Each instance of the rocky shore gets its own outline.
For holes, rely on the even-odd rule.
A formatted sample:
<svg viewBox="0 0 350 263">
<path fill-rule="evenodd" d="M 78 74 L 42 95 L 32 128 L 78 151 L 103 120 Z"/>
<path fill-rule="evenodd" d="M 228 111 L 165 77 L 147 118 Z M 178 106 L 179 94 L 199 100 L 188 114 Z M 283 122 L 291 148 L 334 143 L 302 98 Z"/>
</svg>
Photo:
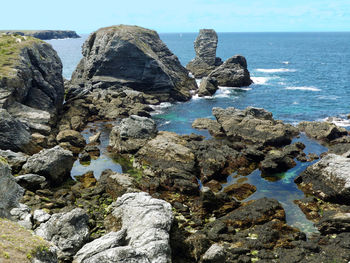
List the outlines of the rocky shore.
<svg viewBox="0 0 350 263">
<path fill-rule="evenodd" d="M 57 39 L 72 38 L 80 38 L 80 37 L 75 31 L 65 30 L 0 30 L 0 35 L 1 33 L 10 34 L 17 34 L 23 36 L 29 36 L 37 38 L 43 40 Z"/>
<path fill-rule="evenodd" d="M 15 35 L 1 35 L 0 38 L 0 90 L 0 243 L 1 247 L 0 262 L 68 263 L 119 262 L 189 263 L 256 262 L 349 262 L 350 258 L 350 139 L 346 130 L 326 122 L 303 122 L 296 127 L 275 119 L 271 113 L 261 108 L 212 108 L 212 118 L 197 118 L 192 125 L 196 129 L 207 130 L 211 136 L 206 137 L 196 134 L 183 135 L 159 130 L 151 115 L 154 107 L 162 102 L 187 101 L 195 92 L 204 96 L 212 96 L 219 85 L 238 87 L 251 84 L 246 58 L 236 55 L 222 63 L 216 56 L 217 36 L 214 30 L 201 30 L 195 43 L 196 58 L 185 68 L 160 39 L 157 32 L 139 27 L 120 25 L 101 29 L 91 34 L 83 46 L 83 57 L 70 81 L 63 82 L 61 61 L 50 45 L 31 37 Z M 295 178 L 295 182 L 305 193 L 306 198 L 295 201 L 307 218 L 314 223 L 319 231 L 308 236 L 300 230 L 287 224 L 286 213 L 281 203 L 272 198 L 249 199 L 258 189 L 243 179 L 225 187 L 226 178 L 231 175 L 245 177 L 258 169 L 263 177 L 273 177 L 294 167 L 297 161 L 305 163 L 307 168 Z M 101 151 L 101 131 L 90 128 L 91 137 L 87 139 L 82 132 L 90 122 L 103 122 L 110 130 L 108 152 L 123 167 L 123 174 L 106 168 L 99 177 L 90 171 L 80 175 L 73 180 L 70 175 L 74 162 L 88 163 L 106 153 Z M 301 132 L 327 146 L 330 151 L 319 156 L 306 155 L 304 143 L 294 141 Z M 197 77 L 204 77 L 199 88 L 187 68 Z"/>
</svg>

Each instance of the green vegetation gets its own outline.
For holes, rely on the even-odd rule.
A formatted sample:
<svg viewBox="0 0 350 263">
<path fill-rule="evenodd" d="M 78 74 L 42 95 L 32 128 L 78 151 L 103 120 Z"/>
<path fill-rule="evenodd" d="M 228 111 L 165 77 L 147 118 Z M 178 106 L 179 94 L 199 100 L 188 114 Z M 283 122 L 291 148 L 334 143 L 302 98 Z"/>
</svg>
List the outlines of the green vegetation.
<svg viewBox="0 0 350 263">
<path fill-rule="evenodd" d="M 40 237 L 33 235 L 32 232 L 25 229 L 16 223 L 5 219 L 0 219 L 0 261 L 1 263 L 24 262 L 22 263 L 28 262 L 38 253 L 48 251 L 49 244 Z"/>
<path fill-rule="evenodd" d="M 0 35 L 0 79 L 4 77 L 11 77 L 15 72 L 15 67 L 18 65 L 20 53 L 23 48 L 37 42 L 41 42 L 42 41 L 32 37 L 22 36 L 14 34 L 14 35 Z"/>
<path fill-rule="evenodd" d="M 147 169 L 147 166 L 145 165 L 142 166 L 142 169 L 138 169 L 134 167 L 133 166 L 134 158 L 132 155 L 129 160 L 126 156 L 117 155 L 113 155 L 112 157 L 114 162 L 115 162 L 121 165 L 124 173 L 128 174 L 134 178 L 138 184 L 141 180 L 143 176 L 143 170 Z"/>
<path fill-rule="evenodd" d="M 3 164 L 8 164 L 7 159 L 1 156 L 0 157 L 0 163 Z"/>
</svg>

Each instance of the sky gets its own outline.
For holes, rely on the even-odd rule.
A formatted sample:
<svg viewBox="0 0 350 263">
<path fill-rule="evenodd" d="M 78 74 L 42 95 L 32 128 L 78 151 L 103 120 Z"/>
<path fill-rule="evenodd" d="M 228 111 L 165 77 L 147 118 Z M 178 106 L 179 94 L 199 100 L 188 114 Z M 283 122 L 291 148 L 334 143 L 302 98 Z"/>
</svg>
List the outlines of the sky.
<svg viewBox="0 0 350 263">
<path fill-rule="evenodd" d="M 12 0 L 1 2 L 0 29 L 16 29 L 20 30 L 29 29 L 55 29 L 74 30 L 80 33 L 90 33 L 102 27 L 121 24 L 137 25 L 156 30 L 161 33 L 172 32 L 196 32 L 201 28 L 212 28 L 219 32 L 290 32 L 315 31 L 350 31 L 350 0 L 233 0 L 128 0 Z"/>
</svg>

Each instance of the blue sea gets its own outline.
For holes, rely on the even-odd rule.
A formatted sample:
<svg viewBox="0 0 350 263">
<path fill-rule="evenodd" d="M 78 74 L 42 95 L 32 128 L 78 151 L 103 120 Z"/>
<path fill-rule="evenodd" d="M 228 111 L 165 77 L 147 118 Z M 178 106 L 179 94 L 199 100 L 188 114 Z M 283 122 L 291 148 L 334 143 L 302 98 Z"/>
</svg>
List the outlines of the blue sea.
<svg viewBox="0 0 350 263">
<path fill-rule="evenodd" d="M 254 82 L 251 86 L 243 88 L 233 88 L 221 87 L 213 97 L 203 98 L 194 97 L 189 102 L 172 104 L 164 103 L 158 107 L 156 113 L 153 117 L 157 122 L 160 130 L 173 131 L 180 134 L 202 133 L 191 128 L 191 124 L 196 118 L 203 117 L 212 118 L 212 107 L 234 107 L 242 109 L 248 106 L 262 107 L 272 112 L 275 118 L 293 124 L 306 120 L 310 121 L 323 120 L 328 117 L 338 117 L 337 124 L 345 127 L 350 126 L 350 121 L 346 119 L 350 111 L 350 33 L 342 33 L 218 33 L 219 41 L 217 52 L 217 56 L 224 60 L 234 55 L 239 54 L 246 57 L 249 71 Z M 250 199 L 259 198 L 263 196 L 274 197 L 282 203 L 286 211 L 288 223 L 298 227 L 308 233 L 316 230 L 292 201 L 303 197 L 303 193 L 294 184 L 293 179 L 310 164 L 299 163 L 296 167 L 286 173 L 278 175 L 274 181 L 268 180 L 261 177 L 258 170 L 246 177 L 248 181 L 257 186 L 258 190 Z M 81 58 L 81 47 L 88 35 L 84 35 L 79 39 L 69 39 L 48 41 L 57 51 L 62 60 L 64 67 L 63 73 L 65 78 L 69 79 L 73 71 Z M 192 45 L 198 33 L 171 33 L 159 35 L 162 39 L 179 59 L 184 66 L 196 56 Z M 302 135 L 299 140 L 307 145 L 306 151 L 319 154 L 327 150 L 324 147 Z M 238 179 L 233 175 L 227 178 L 228 185 Z M 75 171 L 81 171 L 79 164 L 75 164 Z M 110 161 L 103 160 L 110 169 Z M 101 164 L 97 165 L 101 171 Z M 91 164 L 90 170 L 94 168 Z M 116 170 L 120 169 L 119 165 Z"/>
</svg>

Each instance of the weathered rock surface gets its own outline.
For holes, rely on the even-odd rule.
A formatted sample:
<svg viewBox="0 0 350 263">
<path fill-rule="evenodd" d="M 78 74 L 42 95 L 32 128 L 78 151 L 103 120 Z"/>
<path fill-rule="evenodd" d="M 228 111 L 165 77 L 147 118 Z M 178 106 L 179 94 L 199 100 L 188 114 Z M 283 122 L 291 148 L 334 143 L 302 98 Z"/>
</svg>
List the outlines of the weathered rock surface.
<svg viewBox="0 0 350 263">
<path fill-rule="evenodd" d="M 43 176 L 42 176 L 35 174 L 23 174 L 25 175 L 21 175 L 17 176 L 14 178 L 16 182 L 17 183 L 21 186 L 27 190 L 34 191 L 45 188 L 47 185 L 46 178 Z"/>
<path fill-rule="evenodd" d="M 23 204 L 19 204 L 19 206 L 12 209 L 11 208 L 10 214 L 12 219 L 18 223 L 18 224 L 27 229 L 30 230 L 32 229 L 32 219 L 31 210 L 28 206 Z"/>
<path fill-rule="evenodd" d="M 116 126 L 112 130 L 110 134 L 110 141 L 109 145 L 117 152 L 122 153 L 131 153 L 135 152 L 141 148 L 149 140 L 155 137 L 158 131 L 155 123 L 152 119 L 145 117 L 140 117 L 132 114 L 129 118 L 124 119 Z"/>
<path fill-rule="evenodd" d="M 210 73 L 208 77 L 215 78 L 219 86 L 232 87 L 239 87 L 248 86 L 253 83 L 250 78 L 250 74 L 247 68 L 247 64 L 246 60 L 243 56 L 237 55 L 228 59 L 221 65 Z"/>
<path fill-rule="evenodd" d="M 125 194 L 117 200 L 113 214 L 117 219 L 121 221 L 122 227 L 119 232 L 112 232 L 103 237 L 84 246 L 76 255 L 74 261 L 76 263 L 109 262 L 132 262 L 171 263 L 171 252 L 169 242 L 169 233 L 173 219 L 171 205 L 163 200 L 153 198 L 145 192 L 137 193 Z"/>
<path fill-rule="evenodd" d="M 53 243 L 58 249 L 58 260 L 70 260 L 83 245 L 87 242 L 89 238 L 88 217 L 86 213 L 81 208 L 77 208 L 67 213 L 63 213 L 53 214 L 51 217 L 46 223 L 42 223 L 35 231 L 36 235 L 43 237 L 44 239 Z"/>
<path fill-rule="evenodd" d="M 328 154 L 316 163 L 310 166 L 299 176 L 294 181 L 299 184 L 303 191 L 310 193 L 320 198 L 320 199 L 337 203 L 350 204 L 350 176 L 349 172 L 350 168 L 350 158 L 343 156 L 332 154 Z"/>
<path fill-rule="evenodd" d="M 40 224 L 43 223 L 44 223 L 50 219 L 51 217 L 51 215 L 44 211 L 45 210 L 38 209 L 34 211 L 33 216 L 34 221 L 35 221 Z"/>
<path fill-rule="evenodd" d="M 328 122 L 302 122 L 298 124 L 298 126 L 299 130 L 304 132 L 310 137 L 318 140 L 322 140 L 328 142 L 347 135 L 348 134 L 345 128 L 343 128 L 339 127 L 332 123 Z"/>
<path fill-rule="evenodd" d="M 29 156 L 23 153 L 19 152 L 14 152 L 10 150 L 5 150 L 7 151 L 1 150 L 0 151 L 0 156 L 4 157 L 7 161 L 11 168 L 13 173 L 15 174 L 19 172 Z"/>
<path fill-rule="evenodd" d="M 37 174 L 43 176 L 47 179 L 49 183 L 56 184 L 62 183 L 68 178 L 70 178 L 70 172 L 72 168 L 74 161 L 74 159 L 71 151 L 65 150 L 59 146 L 55 146 L 54 148 L 42 150 L 42 151 L 29 157 L 26 163 L 23 167 L 23 172 Z"/>
<path fill-rule="evenodd" d="M 223 247 L 218 244 L 213 244 L 205 253 L 203 256 L 202 261 L 204 263 L 218 263 L 225 262 L 225 252 L 223 248 Z"/>
<path fill-rule="evenodd" d="M 21 35 L 24 36 L 30 36 L 43 40 L 57 39 L 72 38 L 80 38 L 80 37 L 75 31 L 67 30 L 23 30 L 25 31 L 17 30 L 1 30 L 0 33 L 15 34 Z"/>
<path fill-rule="evenodd" d="M 198 92 L 198 96 L 201 97 L 206 96 L 210 96 L 214 95 L 218 88 L 218 83 L 216 79 L 214 78 L 204 77 L 201 81 Z"/>
<path fill-rule="evenodd" d="M 209 75 L 209 73 L 222 63 L 220 58 L 216 58 L 216 52 L 218 41 L 218 37 L 214 29 L 201 29 L 194 43 L 194 47 L 196 54 L 195 59 L 188 63 L 187 68 L 196 78 L 201 78 Z"/>
<path fill-rule="evenodd" d="M 0 217 L 9 217 L 10 210 L 15 207 L 18 207 L 19 203 L 18 203 L 24 192 L 24 189 L 18 185 L 15 181 L 13 176 L 12 176 L 10 168 L 5 160 L 0 155 Z"/>
<path fill-rule="evenodd" d="M 321 233 L 326 234 L 330 234 L 346 232 L 350 232 L 350 213 L 344 213 L 332 211 L 328 211 L 323 214 L 323 215 L 321 219 L 316 225 Z"/>
<path fill-rule="evenodd" d="M 224 136 L 224 133 L 221 126 L 217 121 L 218 120 L 214 120 L 206 118 L 198 118 L 192 123 L 192 127 L 199 130 L 203 129 L 207 129 L 211 135 L 215 137 L 219 137 Z"/>
<path fill-rule="evenodd" d="M 196 81 L 188 76 L 188 71 L 182 67 L 178 59 L 166 46 L 160 39 L 157 32 L 136 26 L 119 25 L 100 29 L 89 36 L 83 47 L 83 58 L 72 76 L 72 84 L 79 84 L 89 81 L 96 86 L 102 86 L 106 88 L 113 86 L 124 86 L 150 94 L 157 96 L 161 101 L 176 100 L 188 100 L 191 96 L 189 91 L 197 88 Z"/>
</svg>

